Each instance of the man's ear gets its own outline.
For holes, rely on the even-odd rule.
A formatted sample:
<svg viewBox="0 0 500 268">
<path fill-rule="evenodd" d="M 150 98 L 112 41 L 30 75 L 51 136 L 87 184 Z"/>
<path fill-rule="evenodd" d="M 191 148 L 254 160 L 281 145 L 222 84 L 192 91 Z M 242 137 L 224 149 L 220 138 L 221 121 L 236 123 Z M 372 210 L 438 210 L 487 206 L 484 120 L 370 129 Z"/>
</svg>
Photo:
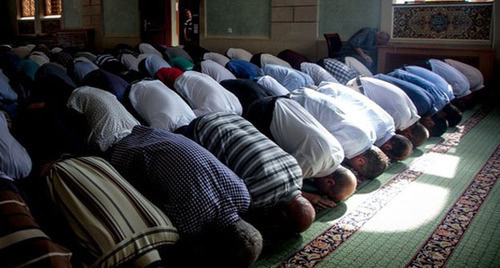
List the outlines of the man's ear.
<svg viewBox="0 0 500 268">
<path fill-rule="evenodd" d="M 361 167 L 365 165 L 366 163 L 366 159 L 362 154 L 357 156 L 352 160 L 354 160 L 357 166 Z"/>
<path fill-rule="evenodd" d="M 413 128 L 409 127 L 401 131 L 401 134 L 409 139 L 411 139 L 413 136 L 413 134 L 411 130 Z"/>
<path fill-rule="evenodd" d="M 391 142 L 387 141 L 389 142 L 384 143 L 381 148 L 383 152 L 384 151 L 390 151 L 392 150 L 392 146 Z"/>
<path fill-rule="evenodd" d="M 333 187 L 336 183 L 333 177 L 331 176 L 330 175 L 327 179 L 327 184 L 328 182 L 329 187 Z"/>
</svg>

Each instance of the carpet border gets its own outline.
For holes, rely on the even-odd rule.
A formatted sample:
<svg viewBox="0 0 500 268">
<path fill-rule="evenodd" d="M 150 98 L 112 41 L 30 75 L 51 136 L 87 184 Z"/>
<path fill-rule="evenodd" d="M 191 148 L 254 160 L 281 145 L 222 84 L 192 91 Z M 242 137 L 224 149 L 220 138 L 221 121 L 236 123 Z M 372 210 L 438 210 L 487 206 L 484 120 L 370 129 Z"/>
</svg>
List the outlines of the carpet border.
<svg viewBox="0 0 500 268">
<path fill-rule="evenodd" d="M 278 267 L 313 267 L 319 264 L 342 244 L 346 241 L 367 222 L 380 210 L 387 204 L 409 184 L 416 180 L 423 172 L 412 170 L 413 163 L 411 165 L 391 179 L 379 188 L 375 194 L 353 211 L 343 217 L 337 222 L 328 228 L 323 232 L 311 240 L 294 254 L 279 264 Z M 427 154 L 430 152 L 443 154 L 458 144 L 461 139 L 479 124 L 493 108 L 483 106 L 461 125 L 457 127 L 454 131 L 447 134 L 444 139 L 436 144 L 425 153 Z"/>
</svg>

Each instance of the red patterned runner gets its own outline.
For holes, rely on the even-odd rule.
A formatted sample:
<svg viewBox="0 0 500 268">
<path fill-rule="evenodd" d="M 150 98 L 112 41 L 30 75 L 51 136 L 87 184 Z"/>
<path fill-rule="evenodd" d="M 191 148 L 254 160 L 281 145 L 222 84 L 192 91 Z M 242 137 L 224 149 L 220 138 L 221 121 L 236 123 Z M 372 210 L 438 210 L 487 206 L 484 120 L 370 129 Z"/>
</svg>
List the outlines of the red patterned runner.
<svg viewBox="0 0 500 268">
<path fill-rule="evenodd" d="M 492 156 L 460 197 L 445 216 L 439 225 L 414 257 L 406 267 L 423 267 L 427 266 L 438 267 L 444 266 L 465 233 L 484 201 L 491 191 L 500 176 L 500 147 L 497 147 Z"/>
</svg>

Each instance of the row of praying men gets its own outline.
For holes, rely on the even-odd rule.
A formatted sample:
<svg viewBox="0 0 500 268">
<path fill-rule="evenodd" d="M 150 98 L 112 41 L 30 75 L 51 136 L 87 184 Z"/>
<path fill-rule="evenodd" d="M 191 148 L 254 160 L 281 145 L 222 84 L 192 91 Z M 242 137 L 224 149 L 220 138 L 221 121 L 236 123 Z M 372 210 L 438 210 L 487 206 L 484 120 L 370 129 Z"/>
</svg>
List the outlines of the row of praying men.
<svg viewBox="0 0 500 268">
<path fill-rule="evenodd" d="M 103 55 L 66 48 L 27 45 L 18 47 L 2 46 L 0 54 L 0 122 L 1 140 L 0 193 L 12 214 L 2 214 L 12 223 L 0 237 L 11 235 L 19 240 L 0 249 L 0 256 L 14 266 L 39 261 L 58 267 L 70 266 L 70 249 L 78 260 L 88 265 L 115 266 L 132 263 L 141 266 L 165 264 L 163 249 L 173 244 L 181 244 L 215 262 L 223 257 L 228 266 L 248 266 L 258 258 L 265 240 L 277 232 L 291 234 L 303 232 L 313 223 L 317 209 L 333 207 L 353 194 L 361 182 L 375 178 L 384 172 L 391 161 L 404 160 L 430 136 L 438 136 L 461 121 L 461 110 L 470 105 L 472 92 L 482 88 L 482 78 L 474 67 L 457 61 L 429 59 L 428 66 L 405 66 L 390 73 L 373 75 L 353 58 L 339 59 L 326 58 L 314 63 L 296 52 L 286 49 L 276 56 L 265 53 L 252 54 L 242 48 L 229 48 L 224 55 L 198 47 L 164 47 L 141 43 L 135 48 L 120 44 Z M 63 243 L 65 247 L 53 243 L 28 213 L 19 186 L 35 199 L 50 221 L 60 221 L 74 237 L 75 243 Z M 27 238 L 18 232 L 31 228 L 37 232 Z M 19 220 L 12 215 L 20 211 L 27 219 Z"/>
</svg>

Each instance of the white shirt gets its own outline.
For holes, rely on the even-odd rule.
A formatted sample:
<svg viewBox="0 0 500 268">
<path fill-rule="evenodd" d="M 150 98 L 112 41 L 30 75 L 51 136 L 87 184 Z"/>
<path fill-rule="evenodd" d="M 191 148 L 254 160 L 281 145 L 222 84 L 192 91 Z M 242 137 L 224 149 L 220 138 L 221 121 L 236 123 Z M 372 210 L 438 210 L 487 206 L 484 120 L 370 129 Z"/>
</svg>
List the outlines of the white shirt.
<svg viewBox="0 0 500 268">
<path fill-rule="evenodd" d="M 226 65 L 230 60 L 229 58 L 219 53 L 213 52 L 208 52 L 204 54 L 203 55 L 203 59 L 206 60 L 212 60 L 216 62 L 222 66 L 225 67 Z"/>
<path fill-rule="evenodd" d="M 163 58 L 163 56 L 160 51 L 159 51 L 156 49 L 151 45 L 147 43 L 140 43 L 138 47 L 141 54 L 151 54 L 159 56 L 161 58 Z"/>
<path fill-rule="evenodd" d="M 138 71 L 138 66 L 141 60 L 148 56 L 148 54 L 141 54 L 137 57 L 131 54 L 122 54 L 120 58 L 120 62 L 128 68 L 128 69 Z"/>
<path fill-rule="evenodd" d="M 229 48 L 226 53 L 229 58 L 232 59 L 242 60 L 249 61 L 249 63 L 251 59 L 253 55 L 253 54 L 241 48 Z"/>
<path fill-rule="evenodd" d="M 18 56 L 20 57 L 18 58 L 24 58 L 30 54 L 33 49 L 33 47 L 27 46 L 20 46 L 13 48 L 9 51 L 11 52 Z"/>
<path fill-rule="evenodd" d="M 55 47 L 50 50 L 52 52 L 50 53 L 56 54 L 64 50 L 60 47 Z"/>
<path fill-rule="evenodd" d="M 374 143 L 376 139 L 376 135 L 375 130 L 367 117 L 344 104 L 337 99 L 332 98 L 326 95 L 307 88 L 296 90 L 289 94 L 290 98 L 298 102 L 303 107 L 331 133 L 339 141 L 343 148 L 346 158 L 350 159 L 368 150 Z"/>
<path fill-rule="evenodd" d="M 392 116 L 396 130 L 403 130 L 411 126 L 420 119 L 417 109 L 415 105 L 404 91 L 398 87 L 388 82 L 376 78 L 366 77 L 359 77 L 364 90 L 364 95 L 376 103 Z M 358 86 L 355 79 L 348 82 L 347 86 L 351 87 L 359 92 Z"/>
<path fill-rule="evenodd" d="M 178 94 L 158 80 L 143 80 L 132 85 L 130 91 L 129 98 L 132 105 L 138 113 L 151 127 L 173 131 L 182 126 L 187 125 L 196 117 L 192 110 L 189 106 Z"/>
<path fill-rule="evenodd" d="M 335 83 L 323 83 L 318 87 L 317 91 L 337 99 L 357 111 L 363 113 L 366 118 L 370 121 L 374 129 L 375 129 L 376 137 L 375 145 L 379 147 L 382 145 L 395 135 L 395 127 L 393 118 L 385 110 L 365 96 L 344 85 Z"/>
<path fill-rule="evenodd" d="M 50 60 L 46 54 L 40 51 L 35 51 L 34 53 L 33 51 L 29 57 L 29 59 L 34 61 L 40 66 L 41 66 L 46 63 L 50 62 Z"/>
<path fill-rule="evenodd" d="M 262 53 L 260 59 L 261 66 L 265 66 L 267 64 L 274 64 L 283 66 L 288 68 L 292 68 L 292 66 L 287 62 L 273 55 L 265 53 Z"/>
<path fill-rule="evenodd" d="M 332 82 L 339 83 L 338 80 L 322 67 L 319 65 L 315 63 L 304 62 L 300 64 L 301 71 L 309 75 L 313 80 L 315 85 L 319 85 L 322 82 Z"/>
<path fill-rule="evenodd" d="M 16 179 L 20 179 L 28 176 L 30 172 L 32 167 L 32 163 L 30 158 L 26 150 L 11 134 L 8 128 L 7 121 L 4 114 L 0 112 L 0 178 L 8 179 L 11 180 Z"/>
<path fill-rule="evenodd" d="M 269 89 L 275 93 L 273 94 L 277 96 L 281 95 L 285 95 L 289 93 L 289 90 L 287 89 L 271 76 L 266 75 L 261 77 L 257 80 L 257 83 Z"/>
<path fill-rule="evenodd" d="M 285 151 L 295 157 L 303 172 L 304 178 L 323 177 L 333 173 L 340 165 L 344 158 L 344 152 L 341 145 L 337 139 L 330 133 L 310 114 L 298 103 L 292 100 L 284 98 L 279 98 L 276 102 L 270 127 L 270 131 L 278 145 Z"/>
<path fill-rule="evenodd" d="M 362 63 L 358 60 L 356 58 L 347 56 L 344 60 L 346 65 L 350 68 L 357 72 L 360 75 L 371 77 L 373 76 L 372 72 Z"/>
<path fill-rule="evenodd" d="M 186 71 L 176 79 L 174 86 L 175 90 L 186 99 L 197 117 L 212 112 L 227 112 L 239 115 L 242 115 L 242 107 L 237 97 L 232 93 L 224 88 L 216 81 L 209 76 L 205 74 L 193 71 Z"/>
<path fill-rule="evenodd" d="M 68 107 L 75 110 L 80 113 L 84 114 L 91 129 L 91 132 L 88 139 L 89 143 L 97 146 L 100 150 L 104 152 L 123 138 L 131 133 L 133 127 L 140 124 L 125 108 L 117 99 L 116 96 L 108 92 L 97 88 L 86 86 L 82 86 L 73 91 L 68 101 Z"/>
<path fill-rule="evenodd" d="M 214 61 L 210 60 L 205 60 L 200 63 L 201 67 L 201 72 L 208 75 L 218 82 L 220 83 L 221 81 L 229 79 L 236 79 L 236 78 L 233 73 L 232 73 L 227 69 L 218 63 Z"/>
</svg>

